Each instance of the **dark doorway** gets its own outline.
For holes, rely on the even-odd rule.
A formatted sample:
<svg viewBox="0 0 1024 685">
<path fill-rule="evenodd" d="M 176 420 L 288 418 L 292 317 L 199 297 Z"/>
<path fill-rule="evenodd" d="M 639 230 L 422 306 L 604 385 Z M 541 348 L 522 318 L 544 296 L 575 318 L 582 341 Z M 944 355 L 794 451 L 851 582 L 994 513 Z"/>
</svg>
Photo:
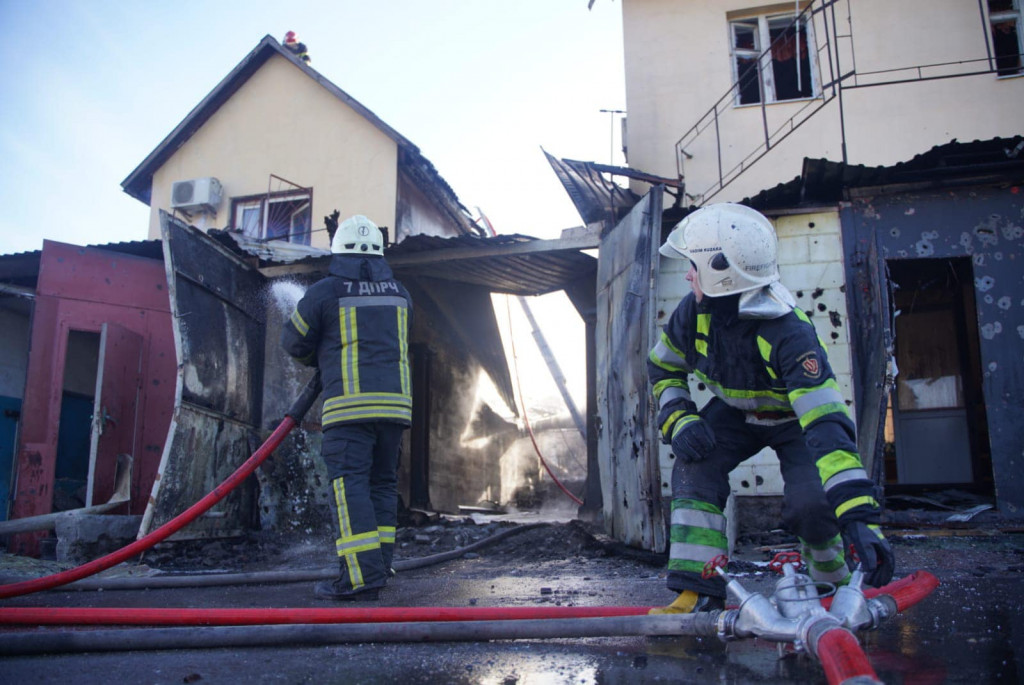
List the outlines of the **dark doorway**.
<svg viewBox="0 0 1024 685">
<path fill-rule="evenodd" d="M 100 333 L 72 329 L 68 331 L 58 431 L 58 438 L 52 511 L 62 511 L 85 506 L 88 498 L 87 489 L 90 455 L 90 439 L 99 350 Z"/>
<path fill-rule="evenodd" d="M 886 488 L 895 492 L 954 486 L 985 495 L 993 493 L 992 469 L 983 392 L 973 274 L 970 258 L 942 259 L 890 260 L 887 265 L 894 286 L 895 326 L 895 350 L 898 372 L 886 424 Z"/>
</svg>

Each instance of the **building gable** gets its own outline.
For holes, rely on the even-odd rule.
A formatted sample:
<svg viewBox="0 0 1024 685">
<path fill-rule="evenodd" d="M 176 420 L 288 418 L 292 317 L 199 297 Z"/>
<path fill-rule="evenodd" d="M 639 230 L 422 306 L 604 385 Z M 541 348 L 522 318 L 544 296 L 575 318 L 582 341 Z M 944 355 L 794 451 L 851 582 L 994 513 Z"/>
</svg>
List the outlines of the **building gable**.
<svg viewBox="0 0 1024 685">
<path fill-rule="evenodd" d="M 312 230 L 312 244 L 327 243 L 322 218 L 337 209 L 344 214 L 363 213 L 385 226 L 395 226 L 399 168 L 415 169 L 417 185 L 451 223 L 449 230 L 463 235 L 475 230 L 459 199 L 415 146 L 353 98 L 282 47 L 275 39 L 268 35 L 189 114 L 122 183 L 124 191 L 151 206 L 150 236 L 159 237 L 159 209 L 172 209 L 170 199 L 174 182 L 213 177 L 221 184 L 220 205 L 197 218 L 185 217 L 205 228 L 231 228 L 237 222 L 231 198 L 307 191 L 311 208 L 305 210 L 306 233 Z"/>
</svg>

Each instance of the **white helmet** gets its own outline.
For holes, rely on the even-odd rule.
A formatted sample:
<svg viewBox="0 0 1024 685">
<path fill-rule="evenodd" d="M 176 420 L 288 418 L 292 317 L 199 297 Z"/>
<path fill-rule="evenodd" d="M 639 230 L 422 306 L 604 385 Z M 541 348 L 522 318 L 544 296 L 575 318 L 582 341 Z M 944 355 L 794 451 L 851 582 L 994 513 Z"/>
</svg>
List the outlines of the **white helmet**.
<svg viewBox="0 0 1024 685">
<path fill-rule="evenodd" d="M 383 235 L 376 224 L 363 215 L 355 215 L 341 222 L 337 229 L 331 243 L 331 252 L 335 254 L 360 254 L 380 256 L 383 254 Z"/>
<path fill-rule="evenodd" d="M 772 223 L 759 212 L 743 205 L 728 203 L 719 203 L 702 208 L 690 214 L 676 225 L 659 251 L 664 256 L 677 259 L 688 259 L 695 265 L 699 288 L 708 297 L 717 297 L 753 290 L 779 280 L 777 261 L 777 239 Z"/>
</svg>

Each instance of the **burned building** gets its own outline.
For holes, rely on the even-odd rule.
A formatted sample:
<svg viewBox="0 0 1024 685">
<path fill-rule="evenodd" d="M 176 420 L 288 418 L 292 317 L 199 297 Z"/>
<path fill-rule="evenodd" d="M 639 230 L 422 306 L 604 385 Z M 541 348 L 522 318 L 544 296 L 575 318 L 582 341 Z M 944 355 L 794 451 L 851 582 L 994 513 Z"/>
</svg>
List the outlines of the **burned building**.
<svg viewBox="0 0 1024 685">
<path fill-rule="evenodd" d="M 966 143 L 952 141 L 893 166 L 870 167 L 807 159 L 802 176 L 743 200 L 772 219 L 778 237 L 780 275 L 824 341 L 841 391 L 856 420 L 862 462 L 885 493 L 918 493 L 951 488 L 973 493 L 1008 516 L 1020 515 L 1024 501 L 1019 465 L 1024 436 L 1012 417 L 1021 411 L 1021 306 L 1024 284 L 1018 264 L 1024 244 L 1022 138 L 1018 136 Z M 631 206 L 599 180 L 601 172 L 638 178 L 642 172 L 563 160 L 552 160 L 583 216 L 592 215 L 603 225 L 598 274 L 597 411 L 601 429 L 599 456 L 606 527 L 613 536 L 650 549 L 664 548 L 673 456 L 654 430 L 654 413 L 643 364 L 659 329 L 688 290 L 679 260 L 661 260 L 655 251 L 677 222 L 696 207 L 661 207 L 661 197 L 673 187 L 659 184 Z M 730 479 L 737 515 L 729 517 L 732 524 L 782 498 L 782 482 L 775 454 L 767 448 L 732 471 Z M 691 378 L 691 392 L 699 404 L 710 397 L 709 391 Z"/>
</svg>

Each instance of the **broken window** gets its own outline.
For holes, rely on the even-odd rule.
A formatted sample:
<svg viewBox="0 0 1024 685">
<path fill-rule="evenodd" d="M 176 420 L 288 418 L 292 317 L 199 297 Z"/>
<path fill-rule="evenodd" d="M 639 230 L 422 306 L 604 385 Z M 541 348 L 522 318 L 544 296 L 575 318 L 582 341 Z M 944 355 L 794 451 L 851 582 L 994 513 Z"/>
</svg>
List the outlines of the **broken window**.
<svg viewBox="0 0 1024 685">
<path fill-rule="evenodd" d="M 301 191 L 277 193 L 233 199 L 233 225 L 235 229 L 250 237 L 263 240 L 283 240 L 294 243 L 306 245 L 310 245 L 311 221 L 311 192 L 308 188 Z"/>
<path fill-rule="evenodd" d="M 1022 42 L 1022 26 L 1020 4 L 1020 0 L 988 0 L 989 19 L 995 59 L 995 68 L 999 76 L 1009 76 L 1024 73 L 1022 66 L 1022 53 L 1024 49 Z"/>
<path fill-rule="evenodd" d="M 776 102 L 814 97 L 818 92 L 816 75 L 808 46 L 813 45 L 811 26 L 803 15 L 784 14 L 749 17 L 730 22 L 732 64 L 737 103 L 741 105 Z"/>
</svg>

